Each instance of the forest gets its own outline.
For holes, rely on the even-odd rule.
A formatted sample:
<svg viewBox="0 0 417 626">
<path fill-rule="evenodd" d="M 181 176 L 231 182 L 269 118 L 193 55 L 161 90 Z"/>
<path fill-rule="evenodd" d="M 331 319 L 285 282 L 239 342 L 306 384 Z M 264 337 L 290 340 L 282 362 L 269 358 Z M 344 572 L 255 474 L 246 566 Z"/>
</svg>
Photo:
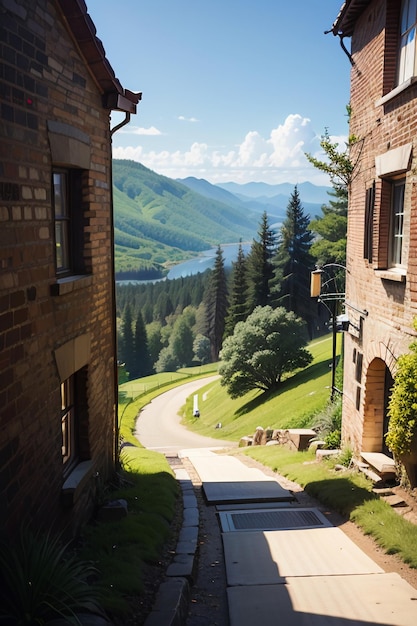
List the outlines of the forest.
<svg viewBox="0 0 417 626">
<path fill-rule="evenodd" d="M 218 361 L 224 340 L 233 334 L 237 323 L 244 322 L 259 307 L 282 308 L 303 320 L 306 334 L 311 338 L 328 330 L 329 313 L 323 305 L 310 297 L 310 274 L 315 267 L 335 263 L 343 265 L 345 261 L 347 211 L 347 189 L 345 185 L 334 184 L 327 204 L 322 206 L 322 215 L 311 220 L 304 210 L 297 186 L 295 186 L 288 203 L 285 218 L 278 232 L 271 227 L 266 210 L 262 215 L 249 252 L 245 255 L 241 246 L 230 271 L 225 269 L 222 247 L 218 245 L 213 269 L 189 277 L 172 280 L 167 279 L 139 284 L 117 284 L 118 357 L 122 376 L 131 379 L 162 371 L 174 371 L 180 367 Z M 337 288 L 338 278 L 336 274 L 332 288 Z"/>
</svg>

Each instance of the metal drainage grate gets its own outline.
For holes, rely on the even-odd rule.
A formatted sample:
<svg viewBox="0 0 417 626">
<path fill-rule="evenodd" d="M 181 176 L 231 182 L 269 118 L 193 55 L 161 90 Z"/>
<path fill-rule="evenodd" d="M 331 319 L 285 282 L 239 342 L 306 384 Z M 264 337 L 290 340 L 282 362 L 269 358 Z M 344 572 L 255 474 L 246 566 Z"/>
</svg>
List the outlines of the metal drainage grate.
<svg viewBox="0 0 417 626">
<path fill-rule="evenodd" d="M 286 530 L 304 528 L 330 527 L 331 525 L 324 516 L 318 509 L 284 509 L 280 508 L 275 510 L 267 509 L 220 512 L 219 514 L 223 532 L 237 531 L 258 530 Z"/>
</svg>

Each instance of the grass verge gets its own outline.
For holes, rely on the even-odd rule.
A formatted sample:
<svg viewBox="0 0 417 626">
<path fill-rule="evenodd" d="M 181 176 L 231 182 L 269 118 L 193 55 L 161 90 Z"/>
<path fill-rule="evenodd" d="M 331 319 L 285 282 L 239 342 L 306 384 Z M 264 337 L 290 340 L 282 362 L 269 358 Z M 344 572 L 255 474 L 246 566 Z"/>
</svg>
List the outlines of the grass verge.
<svg viewBox="0 0 417 626">
<path fill-rule="evenodd" d="M 309 427 L 313 419 L 326 405 L 330 397 L 332 348 L 332 337 L 329 335 L 311 342 L 308 347 L 314 357 L 311 366 L 288 377 L 283 381 L 279 391 L 272 394 L 263 393 L 258 390 L 254 390 L 237 399 L 230 398 L 225 387 L 221 387 L 220 380 L 216 380 L 198 391 L 199 400 L 200 418 L 193 418 L 193 398 L 189 397 L 183 411 L 183 419 L 188 428 L 202 435 L 223 439 L 237 441 L 245 435 L 252 435 L 258 426 L 275 429 L 282 428 L 298 428 Z M 220 423 L 222 428 L 215 428 Z"/>
<path fill-rule="evenodd" d="M 239 450 L 280 474 L 301 485 L 305 491 L 333 510 L 338 512 L 355 523 L 364 533 L 373 537 L 378 544 L 389 554 L 396 554 L 412 568 L 417 568 L 417 526 L 409 522 L 396 513 L 389 505 L 372 492 L 372 484 L 365 476 L 354 470 L 338 471 L 334 469 L 335 460 L 320 462 L 316 462 L 313 452 L 293 452 L 278 446 L 259 446 Z"/>
</svg>

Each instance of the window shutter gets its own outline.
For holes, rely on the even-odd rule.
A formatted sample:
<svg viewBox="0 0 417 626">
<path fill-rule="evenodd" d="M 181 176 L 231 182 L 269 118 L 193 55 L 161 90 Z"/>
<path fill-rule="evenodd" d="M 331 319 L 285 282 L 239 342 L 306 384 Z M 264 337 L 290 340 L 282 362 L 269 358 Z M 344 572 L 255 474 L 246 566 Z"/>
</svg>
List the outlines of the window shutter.
<svg viewBox="0 0 417 626">
<path fill-rule="evenodd" d="M 375 191 L 375 181 L 372 186 L 366 190 L 365 215 L 364 242 L 364 259 L 367 259 L 370 264 L 373 260 L 372 250 L 373 246 L 373 223 L 374 213 Z"/>
</svg>

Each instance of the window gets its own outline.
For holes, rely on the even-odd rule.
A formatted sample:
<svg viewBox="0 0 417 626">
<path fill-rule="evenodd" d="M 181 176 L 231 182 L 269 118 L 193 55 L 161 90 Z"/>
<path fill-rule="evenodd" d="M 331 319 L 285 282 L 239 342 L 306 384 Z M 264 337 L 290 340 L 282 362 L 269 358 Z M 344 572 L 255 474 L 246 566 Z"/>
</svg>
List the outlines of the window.
<svg viewBox="0 0 417 626">
<path fill-rule="evenodd" d="M 83 460 L 90 458 L 90 453 L 88 439 L 88 417 L 86 388 L 87 372 L 87 368 L 85 367 L 61 382 L 61 425 L 62 439 L 61 448 L 64 471 L 64 476 L 68 475 L 77 463 Z"/>
<path fill-rule="evenodd" d="M 361 382 L 362 374 L 363 358 L 363 354 L 359 352 L 357 352 L 356 357 L 355 378 L 356 381 L 360 383 Z"/>
<path fill-rule="evenodd" d="M 77 460 L 76 418 L 75 395 L 75 376 L 71 376 L 61 384 L 61 418 L 62 440 L 62 456 L 64 467 L 64 473 L 69 470 Z"/>
<path fill-rule="evenodd" d="M 391 213 L 390 234 L 389 267 L 402 267 L 402 252 L 403 234 L 404 212 L 404 202 L 405 178 L 397 181 L 393 181 L 392 188 Z"/>
<path fill-rule="evenodd" d="M 81 199 L 81 184 L 82 170 L 75 170 L 54 169 L 52 182 L 55 229 L 55 252 L 56 274 L 60 276 L 83 273 L 83 256 L 82 252 L 83 236 L 82 206 Z"/>
<path fill-rule="evenodd" d="M 403 0 L 401 11 L 400 24 L 400 44 L 398 70 L 398 86 L 408 79 L 416 75 L 416 37 L 417 15 L 417 0 Z"/>
</svg>

